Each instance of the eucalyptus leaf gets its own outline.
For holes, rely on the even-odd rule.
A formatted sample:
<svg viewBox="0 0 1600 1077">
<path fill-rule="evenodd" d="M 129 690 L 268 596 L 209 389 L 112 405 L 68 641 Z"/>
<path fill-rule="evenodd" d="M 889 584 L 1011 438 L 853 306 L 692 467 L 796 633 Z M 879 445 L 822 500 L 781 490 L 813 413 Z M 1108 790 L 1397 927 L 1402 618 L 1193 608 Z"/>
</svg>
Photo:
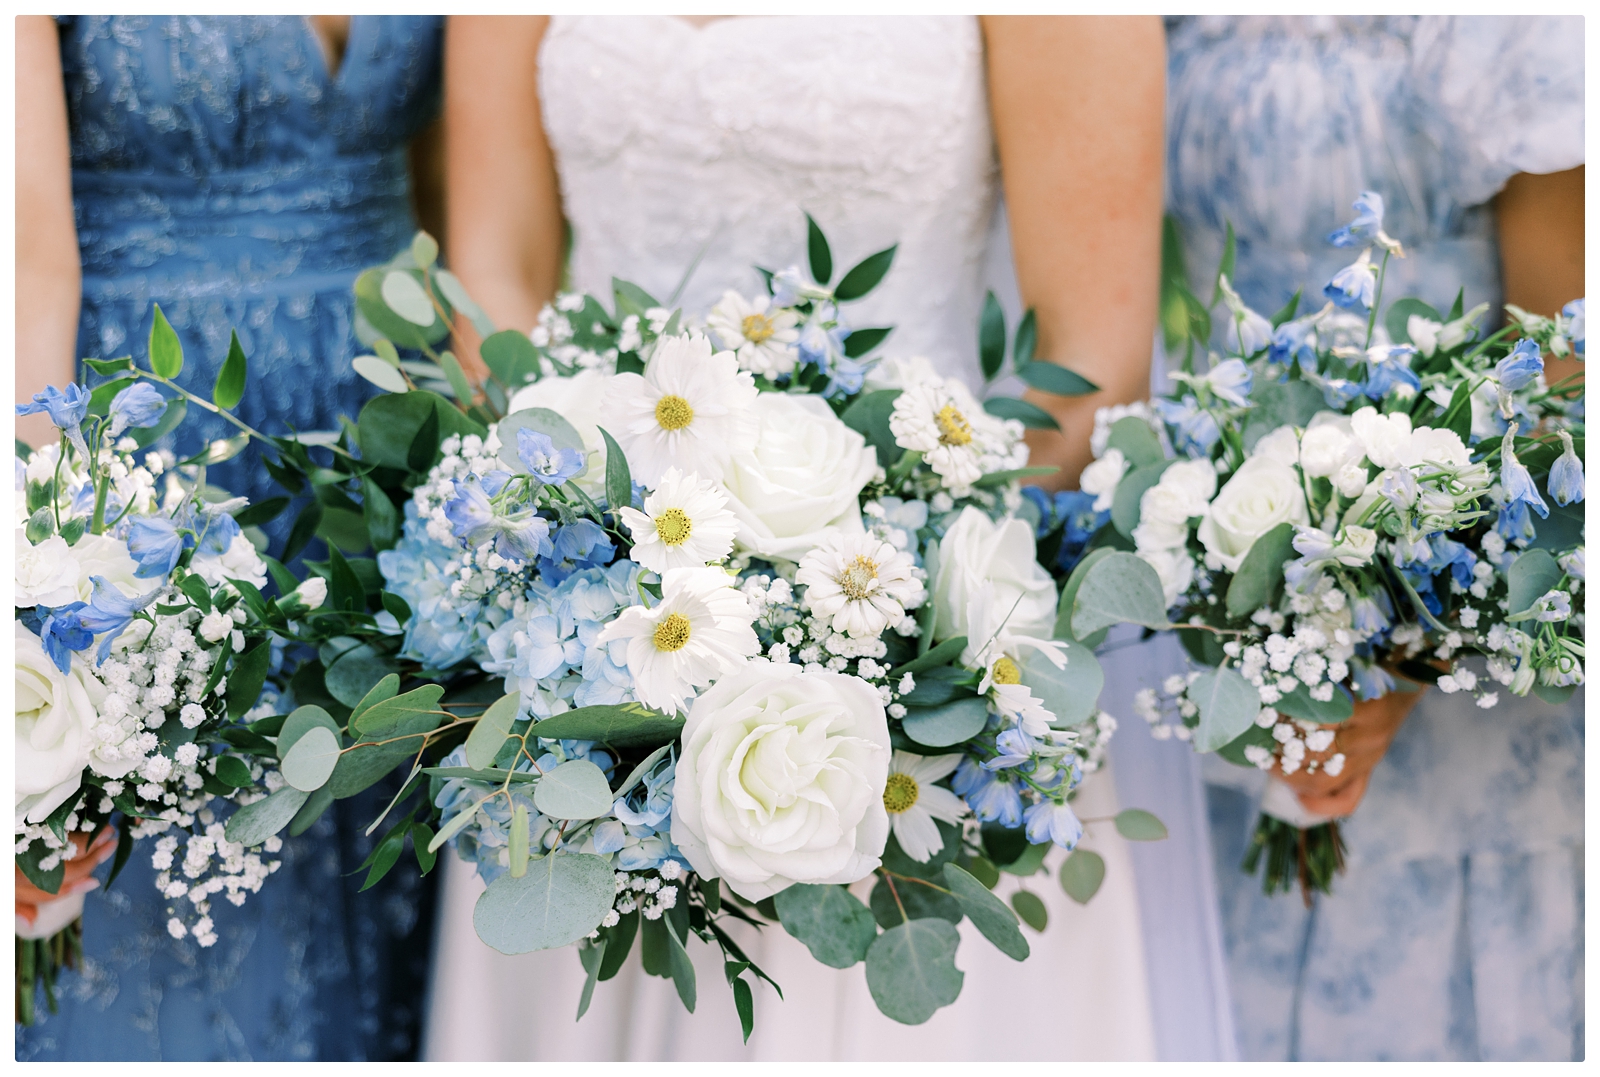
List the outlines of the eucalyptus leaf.
<svg viewBox="0 0 1600 1077">
<path fill-rule="evenodd" d="M 1158 629 L 1169 628 L 1163 588 L 1154 568 L 1136 555 L 1118 551 L 1096 561 L 1086 573 L 1076 592 L 1071 623 L 1072 634 L 1080 640 L 1099 630 L 1120 623 L 1131 623 Z"/>
<path fill-rule="evenodd" d="M 1543 549 L 1533 549 L 1520 554 L 1507 572 L 1508 595 L 1508 611 L 1513 617 L 1531 610 L 1537 600 L 1557 584 L 1564 574 L 1550 553 Z"/>
<path fill-rule="evenodd" d="M 229 818 L 224 831 L 227 839 L 250 848 L 259 845 L 289 824 L 309 797 L 309 793 L 291 786 L 285 786 L 266 798 L 242 807 Z"/>
<path fill-rule="evenodd" d="M 493 375 L 509 390 L 513 390 L 538 377 L 540 370 L 538 354 L 527 334 L 515 329 L 499 331 L 485 338 L 480 346 L 480 354 Z"/>
<path fill-rule="evenodd" d="M 1030 954 L 1029 944 L 1019 931 L 1017 915 L 977 879 L 953 862 L 944 866 L 944 878 L 953 895 L 960 903 L 966 915 L 986 938 L 1009 957 L 1017 961 L 1025 960 Z"/>
<path fill-rule="evenodd" d="M 338 734 L 320 726 L 315 726 L 304 733 L 291 747 L 281 760 L 281 772 L 290 785 L 305 792 L 313 792 L 325 785 L 337 765 L 341 751 Z"/>
<path fill-rule="evenodd" d="M 1284 694 L 1273 705 L 1274 709 L 1287 716 L 1325 724 L 1343 723 L 1353 715 L 1354 699 L 1342 685 L 1335 685 L 1333 694 L 1328 701 L 1315 700 L 1310 694 L 1306 686 L 1302 682 L 1291 692 Z"/>
<path fill-rule="evenodd" d="M 574 477 L 581 476 L 587 471 L 587 453 L 582 437 L 566 419 L 555 411 L 545 408 L 529 408 L 515 412 L 501 420 L 497 430 L 501 443 L 498 458 L 512 473 L 525 474 L 527 470 L 518 453 L 518 431 L 528 429 L 548 436 L 556 449 L 576 450 L 585 462 Z"/>
<path fill-rule="evenodd" d="M 1259 693 L 1240 673 L 1229 667 L 1204 672 L 1189 688 L 1187 697 L 1199 707 L 1199 724 L 1195 730 L 1193 740 L 1196 750 L 1203 752 L 1214 751 L 1229 743 L 1252 725 L 1261 709 Z"/>
<path fill-rule="evenodd" d="M 541 812 L 555 820 L 584 820 L 603 816 L 610 811 L 614 799 L 604 774 L 598 766 L 586 760 L 570 760 L 561 764 L 540 779 L 534 789 L 534 804 Z"/>
<path fill-rule="evenodd" d="M 1158 483 L 1165 471 L 1174 461 L 1164 459 L 1134 468 L 1123 476 L 1115 490 L 1111 512 L 1111 522 L 1118 532 L 1127 537 L 1131 538 L 1140 521 L 1143 494 Z"/>
<path fill-rule="evenodd" d="M 1132 808 L 1123 810 L 1115 816 L 1115 825 L 1118 832 L 1126 839 L 1137 841 L 1149 841 L 1164 840 L 1168 835 L 1167 828 L 1155 815 L 1147 811 Z"/>
<path fill-rule="evenodd" d="M 866 976 L 870 992 L 880 1011 L 895 1021 L 909 1025 L 923 1024 L 939 1009 L 953 1003 L 960 994 L 965 975 L 953 963 L 960 938 L 955 926 L 941 919 L 920 919 L 909 921 L 886 931 L 874 941 L 866 956 Z"/>
<path fill-rule="evenodd" d="M 1058 669 L 1042 650 L 1031 650 L 1020 664 L 1021 682 L 1055 717 L 1054 726 L 1076 726 L 1089 719 L 1096 712 L 1101 691 L 1104 685 L 1104 672 L 1093 651 L 1075 640 L 1066 640 L 1059 643 L 1066 652 L 1066 665 Z"/>
<path fill-rule="evenodd" d="M 1018 890 L 1011 895 L 1011 904 L 1020 919 L 1037 932 L 1043 932 L 1048 924 L 1048 910 L 1044 903 L 1036 894 L 1026 890 Z"/>
<path fill-rule="evenodd" d="M 424 288 L 409 271 L 393 270 L 383 276 L 380 292 L 384 303 L 396 314 L 419 327 L 427 328 L 433 325 L 436 319 L 436 313 L 432 302 Z"/>
<path fill-rule="evenodd" d="M 988 702 L 983 697 L 970 696 L 930 707 L 907 707 L 905 716 L 901 721 L 903 732 L 918 744 L 933 748 L 947 747 L 965 742 L 983 729 L 988 717 Z"/>
<path fill-rule="evenodd" d="M 1107 447 L 1119 450 L 1132 468 L 1148 466 L 1166 459 L 1159 438 L 1148 422 L 1136 416 L 1127 416 L 1113 423 L 1108 434 Z"/>
<path fill-rule="evenodd" d="M 439 255 L 439 244 L 427 231 L 418 231 L 413 238 L 410 248 L 410 252 L 413 260 L 418 267 L 426 268 L 433 265 Z"/>
<path fill-rule="evenodd" d="M 1079 904 L 1087 904 L 1101 886 L 1106 870 L 1103 858 L 1089 850 L 1077 848 L 1063 861 L 1058 874 L 1061 887 L 1071 899 Z"/>
<path fill-rule="evenodd" d="M 1256 539 L 1233 577 L 1226 594 L 1226 609 L 1229 616 L 1235 618 L 1245 617 L 1264 607 L 1271 606 L 1278 594 L 1284 580 L 1284 564 L 1295 557 L 1293 542 L 1296 533 L 1294 524 L 1286 521 L 1277 525 Z"/>
<path fill-rule="evenodd" d="M 360 703 L 370 690 L 393 670 L 391 662 L 368 644 L 362 644 L 343 653 L 325 671 L 325 685 L 329 693 L 340 703 L 352 707 Z"/>
<path fill-rule="evenodd" d="M 469 767 L 480 770 L 491 766 L 518 716 L 520 705 L 520 693 L 515 692 L 503 696 L 489 707 L 479 718 L 466 740 L 465 751 Z"/>
<path fill-rule="evenodd" d="M 474 392 L 459 362 L 452 352 L 446 351 L 441 354 L 440 363 L 452 391 L 457 399 L 463 406 L 470 405 L 474 398 Z"/>
<path fill-rule="evenodd" d="M 276 744 L 279 758 L 285 757 L 297 741 L 313 728 L 322 728 L 336 734 L 340 732 L 340 726 L 323 707 L 315 705 L 301 705 L 285 718 L 277 736 Z"/>
<path fill-rule="evenodd" d="M 835 968 L 848 968 L 865 958 L 868 949 L 878 934 L 872 913 L 842 885 L 793 884 L 773 897 L 780 921 L 787 932 L 807 946 L 814 958 L 823 964 Z"/>
<path fill-rule="evenodd" d="M 531 863 L 526 874 L 519 878 L 506 874 L 491 883 L 475 904 L 473 922 L 478 935 L 485 943 L 504 954 L 517 954 L 565 946 L 580 940 L 599 927 L 616 898 L 616 881 L 610 863 L 594 855 L 554 852 Z"/>
<path fill-rule="evenodd" d="M 535 736 L 548 739 L 575 739 L 597 741 L 616 747 L 654 747 L 673 741 L 682 730 L 684 721 L 680 716 L 662 714 L 636 703 L 601 705 L 575 709 L 538 722 L 531 730 Z"/>
<path fill-rule="evenodd" d="M 410 387 L 401 372 L 377 356 L 364 355 L 355 357 L 352 361 L 352 367 L 362 378 L 386 392 L 401 393 L 408 391 Z"/>
</svg>

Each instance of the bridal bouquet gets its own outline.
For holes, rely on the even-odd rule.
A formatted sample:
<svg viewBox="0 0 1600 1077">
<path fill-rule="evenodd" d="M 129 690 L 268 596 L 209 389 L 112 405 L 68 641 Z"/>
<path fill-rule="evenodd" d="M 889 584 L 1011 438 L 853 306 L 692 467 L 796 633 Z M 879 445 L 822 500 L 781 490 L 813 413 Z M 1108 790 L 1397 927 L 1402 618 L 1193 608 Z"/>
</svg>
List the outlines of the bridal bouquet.
<svg viewBox="0 0 1600 1077">
<path fill-rule="evenodd" d="M 1441 314 L 1414 298 L 1397 301 L 1378 325 L 1386 261 L 1403 252 L 1382 229 L 1382 200 L 1369 191 L 1356 202 L 1357 218 L 1329 239 L 1365 249 L 1325 287 L 1326 305 L 1297 318 L 1297 299 L 1271 321 L 1246 307 L 1230 287 L 1231 241 L 1216 286 L 1227 311 L 1226 348 L 1201 372 L 1187 359 L 1171 393 L 1146 405 L 1101 410 L 1094 435 L 1095 462 L 1081 477 L 1090 519 L 1062 551 L 1090 547 L 1066 585 L 1080 590 L 1072 627 L 1086 643 L 1107 619 L 1177 630 L 1199 669 L 1140 694 L 1139 707 L 1158 735 L 1192 740 L 1196 749 L 1277 774 L 1340 773 L 1339 729 L 1358 705 L 1417 681 L 1494 708 L 1503 692 L 1564 701 L 1584 679 L 1583 413 L 1581 377 L 1547 385 L 1542 355 L 1584 357 L 1584 304 L 1581 298 L 1550 319 L 1509 307 L 1506 327 L 1485 337 L 1476 326 L 1487 306 Z M 1266 889 L 1327 889 L 1343 855 L 1336 824 L 1306 813 L 1286 786 L 1273 781 L 1245 869 L 1254 872 L 1264 857 Z M 1211 337 L 1204 309 L 1190 297 L 1200 345 Z"/>
<path fill-rule="evenodd" d="M 223 412 L 241 399 L 247 366 L 236 337 L 211 401 L 201 401 L 172 384 L 183 363 L 179 342 L 157 307 L 147 371 L 127 359 L 88 362 L 106 381 L 92 391 L 75 384 L 43 391 L 18 413 L 46 412 L 60 431 L 59 443 L 19 456 L 16 464 L 15 643 L 15 860 L 30 885 L 46 895 L 60 894 L 67 864 L 90 851 L 90 841 L 119 819 L 120 835 L 111 877 L 122 870 L 136 839 L 153 837 L 158 887 L 171 902 L 168 932 L 208 946 L 217 941 L 209 910 L 214 895 L 240 905 L 278 865 L 276 839 L 253 851 L 224 837 L 223 813 L 259 800 L 278 780 L 257 756 L 265 741 L 248 727 L 274 663 L 272 621 L 318 605 L 320 590 L 311 585 L 272 604 L 262 598 L 268 568 L 245 533 L 252 508 L 205 484 L 205 467 L 238 453 L 244 440 L 219 441 L 183 462 L 149 446 L 180 423 L 190 400 Z M 39 984 L 53 1010 L 55 973 L 78 958 L 82 891 L 41 903 L 31 924 L 18 917 L 17 1019 L 30 1024 Z"/>
<path fill-rule="evenodd" d="M 1103 676 L 1092 652 L 1060 628 L 1058 588 L 1035 558 L 1034 525 L 1016 516 L 1027 466 L 1022 423 L 1051 420 L 1020 400 L 979 400 L 923 360 L 870 360 L 888 328 L 848 328 L 840 307 L 866 294 L 888 271 L 894 248 L 870 256 L 832 284 L 831 250 L 813 223 L 809 273 L 768 273 L 769 295 L 728 294 L 697 327 L 629 283 L 616 281 L 611 311 L 593 296 L 561 295 L 531 333 L 492 331 L 425 237 L 356 285 L 373 352 L 355 367 L 383 389 L 344 434 L 343 487 L 360 496 L 376 563 L 330 550 L 331 586 L 347 615 L 290 682 L 298 704 L 276 740 L 286 781 L 276 822 L 403 766 L 408 776 L 369 864 L 372 880 L 393 868 L 408 839 L 425 870 L 447 842 L 488 882 L 473 915 L 479 937 L 506 954 L 574 945 L 588 975 L 577 1013 L 638 943 L 646 972 L 671 978 L 688 1009 L 697 1003 L 690 937 L 718 946 L 747 1037 L 757 968 L 727 930 L 728 921 L 778 922 L 830 967 L 864 964 L 874 1000 L 894 1020 L 919 1024 L 960 993 L 956 923 L 965 918 L 1013 959 L 1029 955 L 1018 917 L 1042 930 L 1043 902 L 1020 889 L 1009 906 L 991 891 L 1003 871 L 1030 877 L 1052 845 L 1073 851 L 1084 831 L 1070 803 L 1081 778 L 1098 766 L 1113 722 L 1095 707 Z M 478 392 L 444 341 L 458 315 L 476 322 L 489 375 Z M 1019 374 L 1081 393 L 1089 384 L 1031 359 L 1031 320 L 1013 355 Z M 1104 866 L 1080 849 L 1062 880 L 1086 901 Z M 1007 339 L 995 305 L 983 331 L 986 372 L 998 374 Z M 1130 810 L 1115 820 L 1125 837 L 1164 837 L 1154 816 Z M 427 358 L 401 361 L 396 344 Z"/>
</svg>

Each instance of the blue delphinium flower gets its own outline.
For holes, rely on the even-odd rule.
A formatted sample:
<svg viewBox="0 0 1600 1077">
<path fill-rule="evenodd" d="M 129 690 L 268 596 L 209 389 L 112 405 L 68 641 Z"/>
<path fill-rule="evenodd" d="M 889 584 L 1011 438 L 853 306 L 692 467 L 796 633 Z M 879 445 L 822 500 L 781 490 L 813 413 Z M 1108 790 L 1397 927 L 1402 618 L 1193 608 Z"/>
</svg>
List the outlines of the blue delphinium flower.
<svg viewBox="0 0 1600 1077">
<path fill-rule="evenodd" d="M 1273 331 L 1268 357 L 1270 363 L 1287 367 L 1296 363 L 1304 369 L 1314 369 L 1316 360 L 1315 341 L 1316 322 L 1319 314 L 1285 322 Z"/>
<path fill-rule="evenodd" d="M 1032 512 L 1037 514 L 1036 537 L 1043 537 L 1058 525 L 1059 519 L 1055 513 L 1055 506 L 1051 495 L 1038 486 L 1024 485 L 1020 489 L 1023 499 L 1031 506 Z"/>
<path fill-rule="evenodd" d="M 1507 507 L 1519 503 L 1526 505 L 1543 518 L 1548 518 L 1549 510 L 1525 465 L 1521 464 L 1514 451 L 1514 440 L 1518 427 L 1513 423 L 1502 438 L 1501 483 L 1503 488 Z"/>
<path fill-rule="evenodd" d="M 828 303 L 818 303 L 812 317 L 802 328 L 797 345 L 801 364 L 812 364 L 831 375 L 834 361 L 844 357 L 844 341 L 851 331 L 839 318 L 836 307 Z M 835 325 L 829 329 L 823 323 L 834 320 Z"/>
<path fill-rule="evenodd" d="M 97 491 L 92 483 L 84 482 L 73 495 L 70 508 L 71 514 L 75 516 L 87 516 L 92 513 L 97 496 Z M 104 511 L 104 520 L 115 520 L 124 506 L 114 487 L 107 490 Z"/>
<path fill-rule="evenodd" d="M 1058 565 L 1069 572 L 1082 558 L 1090 540 L 1110 519 L 1110 511 L 1095 511 L 1096 496 L 1078 491 L 1062 491 L 1055 495 L 1055 510 L 1059 518 L 1063 520 L 1063 535 L 1057 558 Z"/>
<path fill-rule="evenodd" d="M 1053 843 L 1069 851 L 1073 850 L 1082 838 L 1084 832 L 1082 824 L 1069 804 L 1045 800 L 1032 805 L 1024 811 L 1026 832 L 1029 841 L 1034 844 Z"/>
<path fill-rule="evenodd" d="M 1031 762 L 1038 745 L 1036 740 L 1019 728 L 1011 728 L 1000 733 L 996 739 L 997 756 L 982 763 L 983 768 L 990 770 L 997 770 L 1022 767 Z"/>
<path fill-rule="evenodd" d="M 1205 457 L 1221 435 L 1215 418 L 1199 407 L 1194 396 L 1187 395 L 1177 402 L 1159 398 L 1153 402 L 1163 419 L 1177 430 L 1176 440 L 1178 449 L 1192 458 Z"/>
<path fill-rule="evenodd" d="M 1349 661 L 1349 666 L 1354 693 L 1358 699 L 1367 700 L 1379 698 L 1394 690 L 1396 686 L 1393 676 L 1382 667 L 1372 662 L 1359 658 L 1354 658 Z"/>
<path fill-rule="evenodd" d="M 101 576 L 91 576 L 92 590 L 90 604 L 78 614 L 80 625 L 91 633 L 97 635 L 104 633 L 97 655 L 97 664 L 104 662 L 115 639 L 129 626 L 136 615 L 155 601 L 162 591 L 158 586 L 142 596 L 129 597 Z"/>
<path fill-rule="evenodd" d="M 1571 435 L 1566 431 L 1558 431 L 1563 447 L 1563 453 L 1552 463 L 1547 481 L 1547 488 L 1557 504 L 1564 507 L 1570 504 L 1583 501 L 1585 496 L 1583 463 L 1576 454 Z"/>
<path fill-rule="evenodd" d="M 38 630 L 42 647 L 63 674 L 69 673 L 72 652 L 86 649 L 93 644 L 93 633 L 83 625 L 80 614 L 87 604 L 81 602 L 74 602 L 58 607 L 41 609 Z"/>
<path fill-rule="evenodd" d="M 209 505 L 201 509 L 197 519 L 193 519 L 188 523 L 198 536 L 197 545 L 199 552 L 220 555 L 226 553 L 235 538 L 242 534 L 242 530 L 232 515 L 226 512 L 208 511 Z"/>
<path fill-rule="evenodd" d="M 1363 191 L 1353 204 L 1357 215 L 1351 222 L 1329 234 L 1326 241 L 1337 247 L 1351 247 L 1379 239 L 1383 231 L 1384 202 L 1380 194 L 1372 191 Z"/>
<path fill-rule="evenodd" d="M 174 521 L 163 516 L 136 517 L 131 521 L 127 542 L 129 552 L 139 566 L 134 573 L 136 577 L 146 579 L 164 577 L 173 570 L 188 540 L 180 533 Z"/>
<path fill-rule="evenodd" d="M 1252 374 L 1243 360 L 1232 358 L 1217 364 L 1204 377 L 1203 381 L 1214 395 L 1237 406 L 1247 406 L 1252 384 Z"/>
<path fill-rule="evenodd" d="M 517 430 L 518 458 L 527 470 L 528 474 L 543 485 L 560 485 L 581 471 L 585 462 L 583 453 L 575 449 L 557 449 L 549 435 L 524 427 Z"/>
<path fill-rule="evenodd" d="M 1527 503 L 1520 501 L 1508 502 L 1499 510 L 1496 523 L 1496 530 L 1506 542 L 1524 545 L 1536 538 L 1536 532 Z"/>
<path fill-rule="evenodd" d="M 539 560 L 539 571 L 547 581 L 558 584 L 576 572 L 589 567 L 603 567 L 610 564 L 615 555 L 615 547 L 602 528 L 593 521 L 585 518 L 577 520 L 558 530 L 552 544 L 552 552 Z"/>
<path fill-rule="evenodd" d="M 114 438 L 130 427 L 143 428 L 155 425 L 167 409 L 167 401 L 149 382 L 139 381 L 116 394 L 110 405 L 108 435 Z"/>
<path fill-rule="evenodd" d="M 1365 311 L 1373 301 L 1376 288 L 1376 278 L 1369 249 L 1363 251 L 1357 261 L 1338 271 L 1323 289 L 1325 296 L 1342 309 Z"/>
<path fill-rule="evenodd" d="M 1006 776 L 990 772 L 970 757 L 962 759 L 952 779 L 952 790 L 965 800 L 980 820 L 997 822 L 1008 828 L 1016 828 L 1023 823 L 1023 802 L 1017 789 Z"/>
<path fill-rule="evenodd" d="M 452 533 L 473 549 L 493 539 L 497 553 L 506 558 L 527 561 L 550 554 L 549 521 L 529 511 L 509 516 L 498 515 L 488 496 L 477 481 L 454 482 L 455 495 L 442 507 L 452 527 Z"/>
<path fill-rule="evenodd" d="M 1563 307 L 1561 313 L 1567 322 L 1566 331 L 1574 352 L 1581 359 L 1585 357 L 1585 299 L 1581 298 L 1570 302 Z"/>
<path fill-rule="evenodd" d="M 1363 594 L 1351 600 L 1352 627 L 1355 631 L 1370 639 L 1380 639 L 1392 626 L 1393 608 L 1386 593 L 1381 590 L 1372 593 Z"/>
<path fill-rule="evenodd" d="M 1451 539 L 1442 533 L 1431 536 L 1432 555 L 1427 563 L 1428 571 L 1434 576 L 1448 569 L 1456 583 L 1463 588 L 1470 587 L 1473 581 L 1473 568 L 1476 558 L 1468 547 Z"/>
<path fill-rule="evenodd" d="M 33 396 L 31 403 L 16 406 L 17 417 L 46 411 L 55 426 L 63 432 L 77 449 L 83 459 L 87 461 L 89 454 L 80 427 L 87 416 L 91 393 L 74 383 L 69 383 L 63 391 L 51 385 Z"/>
<path fill-rule="evenodd" d="M 1496 363 L 1495 376 L 1500 386 L 1510 392 L 1515 392 L 1534 384 L 1543 371 L 1544 365 L 1539 346 L 1534 340 L 1524 339 L 1518 342 L 1512 351 Z"/>
<path fill-rule="evenodd" d="M 1404 385 L 1414 392 L 1420 389 L 1420 381 L 1409 365 L 1416 349 L 1410 345 L 1382 345 L 1367 349 L 1366 362 L 1368 375 L 1364 388 L 1365 394 L 1374 401 L 1381 401 L 1398 386 Z"/>
</svg>

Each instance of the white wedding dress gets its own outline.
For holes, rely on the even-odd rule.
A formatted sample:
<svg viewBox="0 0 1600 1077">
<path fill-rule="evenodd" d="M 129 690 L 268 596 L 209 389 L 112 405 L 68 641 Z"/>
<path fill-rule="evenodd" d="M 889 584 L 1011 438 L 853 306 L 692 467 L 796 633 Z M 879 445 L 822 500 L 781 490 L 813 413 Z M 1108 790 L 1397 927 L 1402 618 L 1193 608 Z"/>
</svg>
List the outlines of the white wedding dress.
<svg viewBox="0 0 1600 1077">
<path fill-rule="evenodd" d="M 894 325 L 885 354 L 923 356 L 977 388 L 976 329 L 986 285 L 1014 297 L 1007 250 L 996 222 L 998 175 L 985 91 L 983 46 L 976 20 L 963 17 L 824 18 L 762 17 L 725 19 L 697 27 L 673 17 L 555 17 L 539 56 L 543 112 L 573 233 L 572 288 L 608 298 L 612 275 L 627 278 L 665 302 L 693 266 L 679 301 L 690 315 L 703 315 L 727 287 L 752 297 L 763 290 L 755 265 L 777 270 L 804 261 L 804 210 L 813 215 L 832 242 L 836 276 L 873 251 L 899 243 L 894 267 L 877 291 L 844 311 L 853 326 Z M 1026 963 L 1013 963 L 963 922 L 957 964 L 967 973 L 960 999 L 920 1027 L 901 1026 L 877 1013 L 861 967 L 825 968 L 779 926 L 734 932 L 756 962 L 783 987 L 783 1001 L 766 985 L 757 989 L 755 1031 L 745 1046 L 717 951 L 692 942 L 699 988 L 696 1014 L 684 1013 L 671 982 L 643 975 L 636 949 L 616 979 L 598 985 L 589 1014 L 573 1023 L 584 974 L 573 951 L 502 956 L 475 938 L 470 913 L 483 886 L 467 866 L 448 856 L 426 1048 L 432 1060 L 1150 1060 L 1160 1055 L 1148 967 L 1140 909 L 1130 850 L 1107 823 L 1098 823 L 1084 843 L 1107 859 L 1106 884 L 1086 908 L 1067 900 L 1052 872 L 1026 881 L 1049 907 L 1050 922 Z M 1203 844 L 1188 885 L 1167 872 L 1163 901 L 1192 911 L 1210 898 Z M 1107 817 L 1117 811 L 1117 785 L 1107 770 L 1087 780 L 1077 806 L 1084 817 Z M 1176 1000 L 1208 1034 L 1225 1008 L 1210 983 Z M 1178 813 L 1199 814 L 1198 784 L 1190 780 Z M 1225 1048 L 1187 1045 L 1177 1055 L 1227 1057 Z M 1174 834 L 1203 833 L 1203 817 Z M 1189 922 L 1163 915 L 1168 929 Z"/>
</svg>

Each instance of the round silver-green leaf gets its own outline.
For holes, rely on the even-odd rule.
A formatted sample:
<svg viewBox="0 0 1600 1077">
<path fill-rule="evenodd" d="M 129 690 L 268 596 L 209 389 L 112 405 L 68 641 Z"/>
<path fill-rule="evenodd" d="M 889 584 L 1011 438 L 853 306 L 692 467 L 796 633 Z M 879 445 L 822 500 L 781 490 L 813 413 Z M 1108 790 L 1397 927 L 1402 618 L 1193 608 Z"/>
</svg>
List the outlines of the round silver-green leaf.
<svg viewBox="0 0 1600 1077">
<path fill-rule="evenodd" d="M 805 945 L 819 962 L 834 968 L 848 968 L 863 959 L 877 934 L 877 928 L 870 910 L 840 885 L 794 884 L 774 896 L 774 903 L 784 929 Z"/>
<path fill-rule="evenodd" d="M 924 1023 L 940 1008 L 954 1002 L 959 995 L 965 976 L 953 963 L 960 936 L 954 925 L 942 919 L 918 919 L 908 921 L 886 931 L 873 942 L 866 955 L 866 976 L 870 992 L 880 1011 L 893 1020 L 910 1026 Z"/>
<path fill-rule="evenodd" d="M 561 764 L 540 779 L 534 789 L 534 802 L 539 811 L 554 819 L 583 820 L 605 815 L 612 808 L 613 796 L 604 774 L 598 766 L 586 760 L 571 760 Z"/>
<path fill-rule="evenodd" d="M 381 295 L 384 302 L 395 314 L 420 327 L 428 327 L 434 323 L 436 316 L 432 302 L 420 283 L 409 272 L 397 270 L 386 273 L 381 286 Z"/>
<path fill-rule="evenodd" d="M 229 841 L 237 842 L 248 848 L 259 845 L 288 825 L 309 797 L 309 793 L 287 785 L 264 799 L 245 806 L 234 813 L 226 825 L 225 834 Z"/>
<path fill-rule="evenodd" d="M 309 729 L 296 740 L 281 761 L 281 773 L 292 787 L 310 793 L 325 785 L 338 763 L 341 747 L 338 735 L 319 725 Z"/>
<path fill-rule="evenodd" d="M 598 928 L 616 897 L 615 876 L 609 863 L 599 856 L 555 852 L 530 863 L 527 872 L 521 878 L 506 874 L 495 880 L 478 899 L 473 914 L 474 927 L 484 943 L 505 954 L 518 954 L 570 945 Z"/>
</svg>

